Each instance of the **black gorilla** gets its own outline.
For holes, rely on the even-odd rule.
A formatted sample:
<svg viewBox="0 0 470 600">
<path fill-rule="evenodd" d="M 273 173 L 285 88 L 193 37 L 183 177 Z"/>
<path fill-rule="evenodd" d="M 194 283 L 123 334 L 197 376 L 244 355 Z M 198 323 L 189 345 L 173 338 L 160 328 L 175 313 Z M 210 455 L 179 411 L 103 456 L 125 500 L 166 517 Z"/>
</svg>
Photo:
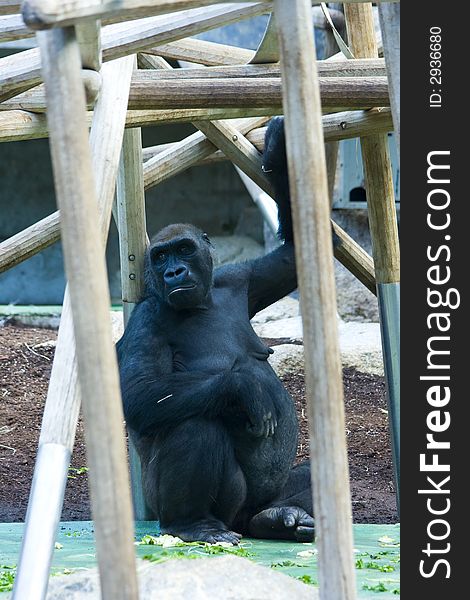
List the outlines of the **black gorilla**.
<svg viewBox="0 0 470 600">
<path fill-rule="evenodd" d="M 263 168 L 272 181 L 279 210 L 280 232 L 285 244 L 264 257 L 241 264 L 222 266 L 213 271 L 211 244 L 208 236 L 193 226 L 178 224 L 166 227 L 153 238 L 146 257 L 146 298 L 135 307 L 123 337 L 117 344 L 125 418 L 129 431 L 141 458 L 145 499 L 160 521 L 161 530 L 187 540 L 238 542 L 242 534 L 258 537 L 310 541 L 315 536 L 308 464 L 292 468 L 296 450 L 298 428 L 293 401 L 267 361 L 270 352 L 251 328 L 250 320 L 257 312 L 293 291 L 297 285 L 284 136 L 283 118 L 275 118 L 267 129 Z"/>
</svg>

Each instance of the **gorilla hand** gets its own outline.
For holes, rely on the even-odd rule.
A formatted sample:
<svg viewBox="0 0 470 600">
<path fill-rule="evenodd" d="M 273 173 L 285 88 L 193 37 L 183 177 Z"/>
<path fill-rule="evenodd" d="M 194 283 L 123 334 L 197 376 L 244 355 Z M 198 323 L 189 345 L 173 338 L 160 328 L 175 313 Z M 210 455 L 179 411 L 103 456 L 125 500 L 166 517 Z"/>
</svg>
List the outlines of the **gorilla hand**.
<svg viewBox="0 0 470 600">
<path fill-rule="evenodd" d="M 258 438 L 267 438 L 273 436 L 278 423 L 275 406 L 271 399 L 271 394 L 269 388 L 245 373 L 238 372 L 236 379 L 237 382 L 235 403 L 236 407 L 247 418 L 246 427 L 246 431 L 252 436 Z"/>
</svg>

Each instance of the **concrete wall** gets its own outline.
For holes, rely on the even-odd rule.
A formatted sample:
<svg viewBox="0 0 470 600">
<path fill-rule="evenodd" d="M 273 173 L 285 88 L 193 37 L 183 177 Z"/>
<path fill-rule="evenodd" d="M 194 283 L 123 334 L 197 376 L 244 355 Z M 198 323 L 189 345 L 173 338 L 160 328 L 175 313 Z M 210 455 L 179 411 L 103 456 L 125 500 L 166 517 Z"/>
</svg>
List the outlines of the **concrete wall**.
<svg viewBox="0 0 470 600">
<path fill-rule="evenodd" d="M 262 242 L 262 220 L 234 169 L 228 162 L 204 167 L 195 167 L 147 192 L 147 216 L 148 232 L 151 237 L 160 228 L 170 223 L 180 221 L 193 223 L 214 235 L 229 235 L 235 232 L 245 233 Z M 55 211 L 56 207 L 48 144 L 48 140 L 32 140 L 0 145 L 0 240 L 4 240 Z M 0 275 L 0 304 L 61 304 L 65 283 L 60 242 L 23 263 Z M 112 224 L 107 249 L 107 262 L 112 299 L 118 300 L 120 296 L 119 255 L 116 227 Z M 179 125 L 145 129 L 144 134 L 144 145 L 148 146 L 181 139 L 193 132 L 191 125 Z"/>
</svg>

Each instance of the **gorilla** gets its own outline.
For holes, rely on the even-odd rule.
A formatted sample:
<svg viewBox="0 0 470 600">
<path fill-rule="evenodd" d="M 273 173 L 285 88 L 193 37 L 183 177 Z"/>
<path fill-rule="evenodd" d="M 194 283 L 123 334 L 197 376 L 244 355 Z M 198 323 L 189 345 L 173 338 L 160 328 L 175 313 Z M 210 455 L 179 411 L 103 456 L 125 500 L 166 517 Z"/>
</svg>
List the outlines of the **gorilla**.
<svg viewBox="0 0 470 600">
<path fill-rule="evenodd" d="M 170 533 L 186 541 L 227 542 L 237 544 L 242 535 L 264 538 L 310 541 L 314 538 L 314 529 L 309 464 L 293 465 L 296 452 L 298 427 L 293 401 L 267 360 L 272 350 L 261 341 L 251 327 L 250 320 L 256 313 L 295 290 L 297 285 L 283 119 L 279 117 L 271 121 L 266 134 L 263 169 L 272 182 L 279 213 L 281 246 L 263 257 L 240 264 L 226 265 L 213 269 L 212 248 L 209 236 L 192 225 L 176 224 L 165 227 L 153 238 L 146 254 L 144 299 L 136 305 L 124 334 L 117 345 L 124 412 L 128 430 L 141 459 L 144 496 L 149 507 L 159 521 L 162 533 Z"/>
</svg>

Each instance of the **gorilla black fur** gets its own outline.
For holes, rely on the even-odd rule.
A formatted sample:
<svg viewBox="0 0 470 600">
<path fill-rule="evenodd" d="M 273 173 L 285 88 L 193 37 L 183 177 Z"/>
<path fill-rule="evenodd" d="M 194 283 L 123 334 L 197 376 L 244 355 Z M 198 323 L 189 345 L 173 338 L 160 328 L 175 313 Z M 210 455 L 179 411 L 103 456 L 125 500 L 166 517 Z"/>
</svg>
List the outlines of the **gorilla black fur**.
<svg viewBox="0 0 470 600">
<path fill-rule="evenodd" d="M 146 297 L 137 305 L 117 346 L 125 417 L 129 431 L 141 458 L 145 498 L 148 505 L 160 521 L 162 531 L 189 540 L 238 542 L 241 535 L 308 541 L 315 536 L 308 465 L 293 466 L 296 450 L 298 429 L 293 401 L 267 361 L 271 350 L 258 338 L 249 321 L 256 313 L 294 290 L 297 285 L 283 124 L 283 118 L 275 118 L 267 129 L 263 167 L 274 186 L 284 244 L 266 256 L 242 264 L 221 266 L 213 271 L 211 242 L 205 233 L 191 225 L 176 224 L 165 228 L 153 238 L 146 257 Z"/>
</svg>

